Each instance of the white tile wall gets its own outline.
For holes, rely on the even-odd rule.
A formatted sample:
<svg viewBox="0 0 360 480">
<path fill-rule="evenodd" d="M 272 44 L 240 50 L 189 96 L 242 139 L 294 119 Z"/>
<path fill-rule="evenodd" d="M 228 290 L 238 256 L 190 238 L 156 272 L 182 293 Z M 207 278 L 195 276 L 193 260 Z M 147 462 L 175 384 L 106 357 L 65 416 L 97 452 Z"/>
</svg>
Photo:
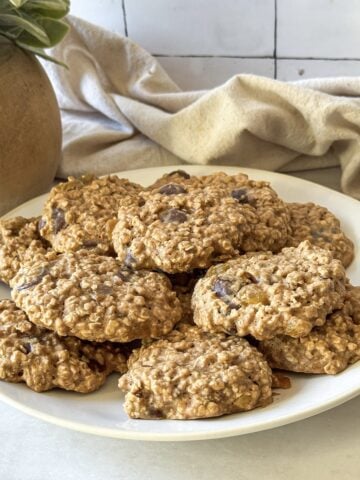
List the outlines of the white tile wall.
<svg viewBox="0 0 360 480">
<path fill-rule="evenodd" d="M 360 60 L 355 61 L 331 60 L 311 60 L 297 59 L 285 60 L 277 59 L 277 78 L 284 81 L 299 80 L 308 78 L 342 76 L 360 76 Z"/>
<path fill-rule="evenodd" d="M 185 90 L 208 88 L 218 85 L 237 73 L 252 73 L 286 80 L 339 75 L 360 75 L 360 0 L 71 0 L 71 13 L 121 34 L 127 34 L 153 54 L 160 54 L 159 61 L 179 85 Z"/>
<path fill-rule="evenodd" d="M 274 47 L 274 0 L 141 0 L 125 0 L 129 36 L 140 43 L 152 53 L 171 55 L 209 55 L 272 56 Z"/>
<path fill-rule="evenodd" d="M 200 89 L 208 89 L 219 85 L 226 81 L 234 75 L 241 73 L 251 73 L 273 78 L 274 74 L 274 59 L 248 58 L 250 59 L 211 57 L 213 58 L 195 57 L 159 57 L 157 59 L 170 76 L 183 90 Z"/>
<path fill-rule="evenodd" d="M 123 13 L 122 4 L 122 0 L 71 0 L 71 14 L 78 16 L 92 23 L 94 23 L 107 29 L 124 35 L 125 31 Z"/>
<path fill-rule="evenodd" d="M 277 54 L 282 57 L 350 58 L 360 58 L 360 0 L 277 0 L 277 19 L 278 23 L 277 46 Z"/>
</svg>

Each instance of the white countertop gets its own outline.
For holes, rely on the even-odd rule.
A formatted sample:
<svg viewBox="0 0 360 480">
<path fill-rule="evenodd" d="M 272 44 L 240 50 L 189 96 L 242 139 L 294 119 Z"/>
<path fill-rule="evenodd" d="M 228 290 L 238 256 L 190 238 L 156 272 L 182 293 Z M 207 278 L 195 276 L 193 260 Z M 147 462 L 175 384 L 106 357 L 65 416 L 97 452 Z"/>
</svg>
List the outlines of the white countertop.
<svg viewBox="0 0 360 480">
<path fill-rule="evenodd" d="M 317 416 L 280 428 L 248 435 L 219 440 L 185 443 L 161 443 L 126 441 L 93 436 L 64 429 L 28 416 L 0 402 L 0 476 L 1 480 L 55 480 L 59 479 L 94 480 L 102 479 L 111 480 L 176 480 L 180 479 L 193 480 L 250 480 L 254 479 L 295 480 L 300 479 L 313 480 L 354 480 L 360 478 L 360 396 L 350 402 Z M 296 175 L 339 189 L 339 172 L 336 168 Z"/>
<path fill-rule="evenodd" d="M 315 417 L 280 428 L 233 438 L 186 443 L 162 443 L 127 441 L 92 436 L 63 429 L 29 417 L 5 405 L 0 404 L 0 436 L 1 440 L 0 471 L 2 480 L 86 480 L 236 480 L 357 480 L 360 476 L 360 397 L 344 405 Z"/>
</svg>

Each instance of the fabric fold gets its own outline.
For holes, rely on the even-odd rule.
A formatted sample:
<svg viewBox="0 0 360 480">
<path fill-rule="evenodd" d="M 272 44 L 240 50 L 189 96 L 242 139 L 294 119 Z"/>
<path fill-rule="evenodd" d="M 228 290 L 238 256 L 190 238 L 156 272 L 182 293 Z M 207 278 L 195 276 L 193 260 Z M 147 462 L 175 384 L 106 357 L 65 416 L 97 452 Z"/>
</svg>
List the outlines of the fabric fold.
<svg viewBox="0 0 360 480">
<path fill-rule="evenodd" d="M 340 164 L 343 170 L 342 187 L 347 193 L 360 199 L 360 78 L 313 79 L 296 82 L 285 82 L 248 74 L 236 75 L 220 86 L 209 91 L 184 92 L 173 82 L 154 57 L 129 39 L 104 30 L 70 15 L 68 19 L 71 30 L 63 42 L 51 50 L 51 54 L 68 65 L 67 69 L 48 63 L 44 65 L 56 91 L 62 114 L 64 132 L 63 157 L 58 176 L 63 177 L 89 172 L 103 174 L 119 170 L 174 164 L 203 164 L 236 165 L 269 170 L 293 171 L 311 168 L 317 169 Z"/>
</svg>

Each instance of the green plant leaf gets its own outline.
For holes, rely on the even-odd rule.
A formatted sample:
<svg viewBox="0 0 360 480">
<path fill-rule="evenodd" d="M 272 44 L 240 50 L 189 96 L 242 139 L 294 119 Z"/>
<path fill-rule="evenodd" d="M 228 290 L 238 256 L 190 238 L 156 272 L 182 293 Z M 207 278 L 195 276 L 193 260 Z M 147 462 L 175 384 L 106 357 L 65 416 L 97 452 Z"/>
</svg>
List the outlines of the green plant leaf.
<svg viewBox="0 0 360 480">
<path fill-rule="evenodd" d="M 44 45 L 44 43 L 37 38 L 31 35 L 25 31 L 23 31 L 15 37 L 12 38 L 17 42 L 21 42 L 23 45 L 27 45 L 34 48 L 42 48 L 50 46 L 51 45 Z"/>
<path fill-rule="evenodd" d="M 49 39 L 49 47 L 54 46 L 62 40 L 69 30 L 69 26 L 65 23 L 61 21 L 50 18 L 37 18 L 37 22 L 44 30 L 46 32 Z"/>
<path fill-rule="evenodd" d="M 15 39 L 21 34 L 22 31 L 23 30 L 17 27 L 13 27 L 9 28 L 10 27 L 4 27 L 0 25 L 0 35 L 4 36 L 12 40 Z"/>
<path fill-rule="evenodd" d="M 24 4 L 28 2 L 28 0 L 9 0 L 12 5 L 16 8 L 21 8 Z"/>
<path fill-rule="evenodd" d="M 33 0 L 24 5 L 24 10 L 31 14 L 36 13 L 42 16 L 57 19 L 61 19 L 69 13 L 70 7 L 70 0 Z"/>
<path fill-rule="evenodd" d="M 19 41 L 23 44 L 28 45 L 34 48 L 48 48 L 53 46 L 61 41 L 67 33 L 69 29 L 68 25 L 64 23 L 57 20 L 51 19 L 38 19 L 38 23 L 43 27 L 47 34 L 49 39 L 49 44 L 45 46 L 43 42 L 25 32 L 21 32 L 21 34 L 14 38 Z"/>
<path fill-rule="evenodd" d="M 0 35 L 12 40 L 19 47 L 43 58 L 54 62 L 60 65 L 66 66 L 45 53 L 44 49 L 51 47 L 60 42 L 64 37 L 69 29 L 68 25 L 60 20 L 69 12 L 70 4 L 70 0 L 0 0 Z"/>
<path fill-rule="evenodd" d="M 38 56 L 61 66 L 68 68 L 67 65 L 60 61 L 55 58 L 48 55 L 46 53 L 43 49 L 39 48 L 30 47 L 26 44 L 22 44 L 22 42 L 16 42 L 18 41 L 14 42 L 22 49 Z"/>
<path fill-rule="evenodd" d="M 7 14 L 0 14 L 0 25 L 7 26 L 10 30 L 17 27 L 18 28 L 27 32 L 31 35 L 36 38 L 43 43 L 43 46 L 49 46 L 50 42 L 47 34 L 45 30 L 41 27 L 32 19 L 29 20 L 23 17 Z"/>
</svg>

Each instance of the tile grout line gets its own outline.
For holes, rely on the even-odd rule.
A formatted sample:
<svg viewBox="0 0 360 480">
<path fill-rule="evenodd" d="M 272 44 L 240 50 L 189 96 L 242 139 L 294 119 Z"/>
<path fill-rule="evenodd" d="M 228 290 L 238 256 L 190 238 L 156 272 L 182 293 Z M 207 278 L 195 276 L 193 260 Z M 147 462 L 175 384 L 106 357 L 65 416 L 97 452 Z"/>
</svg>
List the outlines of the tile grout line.
<svg viewBox="0 0 360 480">
<path fill-rule="evenodd" d="M 278 25 L 277 16 L 277 0 L 274 0 L 274 54 L 273 52 L 274 60 L 274 79 L 277 79 L 277 29 Z"/>
<path fill-rule="evenodd" d="M 266 59 L 274 59 L 274 56 L 257 56 L 223 55 L 212 55 L 206 54 L 202 55 L 196 54 L 172 54 L 174 55 L 164 54 L 152 53 L 152 56 L 160 58 L 212 58 L 247 59 L 257 59 L 261 60 Z M 301 60 L 324 61 L 360 61 L 360 56 L 359 58 L 353 57 L 337 58 L 325 57 L 295 57 L 281 56 L 277 56 L 276 59 L 279 60 Z"/>
<path fill-rule="evenodd" d="M 276 58 L 283 60 L 314 60 L 314 61 L 318 60 L 325 61 L 360 61 L 360 57 L 342 57 L 344 58 L 336 57 L 299 57 L 283 56 L 279 56 Z"/>
<path fill-rule="evenodd" d="M 122 6 L 123 16 L 124 28 L 125 36 L 128 37 L 128 32 L 127 19 L 125 3 L 125 0 L 122 0 Z"/>
<path fill-rule="evenodd" d="M 245 56 L 237 55 L 222 55 L 200 54 L 166 54 L 152 53 L 152 56 L 162 58 L 226 58 L 255 59 L 271 59 L 274 57 L 271 55 L 259 56 L 243 55 Z"/>
</svg>

